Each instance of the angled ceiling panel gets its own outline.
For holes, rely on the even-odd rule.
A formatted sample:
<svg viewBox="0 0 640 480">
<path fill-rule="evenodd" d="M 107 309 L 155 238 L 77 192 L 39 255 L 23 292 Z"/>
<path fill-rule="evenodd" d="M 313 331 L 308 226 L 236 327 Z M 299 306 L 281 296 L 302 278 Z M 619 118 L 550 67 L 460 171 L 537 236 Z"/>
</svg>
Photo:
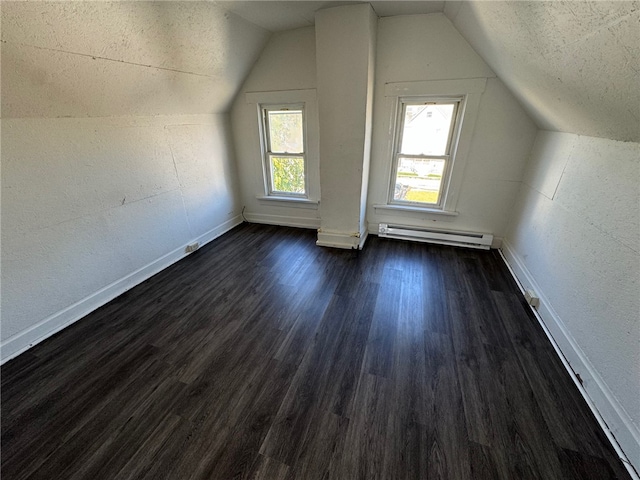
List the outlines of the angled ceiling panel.
<svg viewBox="0 0 640 480">
<path fill-rule="evenodd" d="M 541 128 L 624 141 L 640 142 L 640 2 L 508 2 L 446 2 L 445 13 L 460 32 L 504 82 L 525 107 Z"/>
<path fill-rule="evenodd" d="M 198 113 L 217 113 L 227 111 L 232 100 L 269 37 L 268 31 L 208 2 L 2 2 L 2 117 L 69 117 Z"/>
</svg>

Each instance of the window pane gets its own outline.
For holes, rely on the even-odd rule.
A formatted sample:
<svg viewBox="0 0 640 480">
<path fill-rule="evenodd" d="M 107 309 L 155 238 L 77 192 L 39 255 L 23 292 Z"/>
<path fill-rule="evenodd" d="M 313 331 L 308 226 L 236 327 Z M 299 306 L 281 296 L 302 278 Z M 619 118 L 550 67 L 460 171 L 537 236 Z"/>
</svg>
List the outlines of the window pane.
<svg viewBox="0 0 640 480">
<path fill-rule="evenodd" d="M 436 105 L 406 105 L 404 118 L 401 149 L 399 153 L 414 155 L 448 155 L 447 148 L 455 108 L 455 104 L 438 104 Z"/>
<path fill-rule="evenodd" d="M 271 173 L 273 190 L 277 192 L 301 194 L 305 194 L 304 161 L 304 157 L 286 157 L 270 156 Z"/>
<path fill-rule="evenodd" d="M 271 145 L 271 152 L 284 153 L 304 153 L 303 132 L 303 116 L 301 110 L 274 110 L 268 112 L 268 119 L 269 133 Z"/>
<path fill-rule="evenodd" d="M 428 204 L 438 204 L 440 193 L 445 164 L 445 160 L 439 159 L 417 159 L 413 158 L 399 157 L 398 162 L 398 166 L 394 194 L 394 200 L 423 203 Z"/>
</svg>

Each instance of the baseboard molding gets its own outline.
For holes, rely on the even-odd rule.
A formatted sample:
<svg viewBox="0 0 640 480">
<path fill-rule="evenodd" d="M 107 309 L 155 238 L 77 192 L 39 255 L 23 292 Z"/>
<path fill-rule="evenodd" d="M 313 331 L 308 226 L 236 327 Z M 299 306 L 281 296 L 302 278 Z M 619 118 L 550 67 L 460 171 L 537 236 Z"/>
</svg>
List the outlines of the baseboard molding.
<svg viewBox="0 0 640 480">
<path fill-rule="evenodd" d="M 521 289 L 533 289 L 540 298 L 540 306 L 533 311 L 588 404 L 632 477 L 637 479 L 640 466 L 640 433 L 633 422 L 570 333 L 533 277 L 521 258 L 515 251 L 507 240 L 503 240 L 501 252 L 504 260 Z M 574 374 L 579 374 L 583 384 L 576 378 Z"/>
<path fill-rule="evenodd" d="M 53 335 L 68 326 L 159 272 L 188 255 L 184 250 L 187 245 L 197 242 L 202 246 L 242 223 L 242 217 L 238 215 L 211 230 L 139 269 L 118 280 L 64 309 L 48 317 L 27 329 L 7 339 L 0 344 L 0 364 L 4 363 Z"/>
<path fill-rule="evenodd" d="M 368 229 L 363 234 L 357 235 L 347 233 L 333 232 L 324 232 L 319 230 L 316 245 L 326 247 L 346 249 L 356 249 L 361 250 L 364 246 L 365 242 L 368 237 Z"/>
<path fill-rule="evenodd" d="M 365 243 L 368 238 L 369 234 L 369 230 L 367 229 L 363 232 L 365 233 L 361 233 L 359 247 L 358 247 L 361 251 L 364 247 Z"/>
<path fill-rule="evenodd" d="M 303 228 L 316 229 L 320 227 L 320 218 L 293 217 L 289 216 L 272 215 L 244 212 L 244 218 L 251 223 L 256 223 L 274 225 L 294 227 Z"/>
</svg>

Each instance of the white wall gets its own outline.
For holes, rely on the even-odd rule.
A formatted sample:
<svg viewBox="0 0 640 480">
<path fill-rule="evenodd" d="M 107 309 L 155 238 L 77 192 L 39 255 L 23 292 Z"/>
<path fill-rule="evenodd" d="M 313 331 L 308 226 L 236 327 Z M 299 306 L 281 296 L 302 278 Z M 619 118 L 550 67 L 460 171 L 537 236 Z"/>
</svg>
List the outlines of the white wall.
<svg viewBox="0 0 640 480">
<path fill-rule="evenodd" d="M 364 215 L 362 198 L 367 196 L 370 159 L 373 76 L 377 19 L 369 4 L 336 7 L 317 11 L 316 16 L 316 40 L 320 133 L 320 173 L 322 193 L 321 214 L 321 227 L 318 233 L 318 245 L 346 248 L 361 248 L 367 234 L 363 221 Z"/>
<path fill-rule="evenodd" d="M 630 459 L 636 462 L 640 459 L 640 199 L 640 145 L 571 134 L 539 131 L 511 219 L 504 247 L 506 256 L 524 285 L 536 289 L 543 302 L 539 311 L 575 371 L 581 375 L 586 389 Z"/>
<path fill-rule="evenodd" d="M 364 241 L 368 234 L 367 207 L 370 173 L 373 132 L 373 111 L 375 88 L 375 74 L 377 39 L 377 30 L 378 18 L 373 11 L 370 11 L 370 34 L 368 54 L 367 89 L 365 130 L 365 138 L 362 180 L 363 187 L 360 193 L 360 200 L 359 231 L 361 236 L 365 236 Z M 362 240 L 359 246 L 362 247 L 364 244 Z"/>
<path fill-rule="evenodd" d="M 526 161 L 537 130 L 534 124 L 502 83 L 442 14 L 380 18 L 378 30 L 375 104 L 374 111 L 373 145 L 368 207 L 368 222 L 371 231 L 377 231 L 377 223 L 387 223 L 484 232 L 500 237 L 504 236 L 508 216 L 516 196 Z M 437 80 L 483 78 L 488 78 L 485 91 L 482 95 L 475 129 L 468 154 L 465 174 L 456 209 L 458 213 L 456 217 L 421 213 L 398 213 L 375 209 L 374 204 L 387 204 L 391 156 L 390 118 L 393 102 L 384 96 L 384 88 L 386 83 Z"/>
<path fill-rule="evenodd" d="M 194 240 L 207 241 L 239 222 L 240 206 L 234 191 L 236 180 L 227 117 L 220 115 L 70 119 L 2 119 L 2 355 L 6 357 L 91 310 L 181 257 L 187 244 Z"/>
<path fill-rule="evenodd" d="M 234 143 L 240 180 L 241 202 L 245 209 L 244 216 L 251 221 L 316 228 L 320 225 L 318 205 L 299 205 L 293 206 L 282 203 L 260 200 L 256 198 L 265 195 L 260 144 L 259 122 L 256 104 L 247 101 L 246 93 L 311 90 L 315 94 L 316 82 L 315 30 L 313 26 L 273 34 L 245 81 L 232 106 L 231 115 Z M 310 172 L 311 189 L 319 195 L 320 190 L 317 158 L 318 130 L 308 129 L 307 134 L 308 147 L 316 156 L 316 162 L 308 165 Z M 311 124 L 317 126 L 317 118 L 313 118 Z"/>
<path fill-rule="evenodd" d="M 67 2 L 51 3 L 17 2 L 2 4 L 2 330 L 2 360 L 8 359 L 184 256 L 184 246 L 194 241 L 205 243 L 241 221 L 238 188 L 228 114 L 224 113 L 266 40 L 268 32 L 205 2 Z"/>
</svg>

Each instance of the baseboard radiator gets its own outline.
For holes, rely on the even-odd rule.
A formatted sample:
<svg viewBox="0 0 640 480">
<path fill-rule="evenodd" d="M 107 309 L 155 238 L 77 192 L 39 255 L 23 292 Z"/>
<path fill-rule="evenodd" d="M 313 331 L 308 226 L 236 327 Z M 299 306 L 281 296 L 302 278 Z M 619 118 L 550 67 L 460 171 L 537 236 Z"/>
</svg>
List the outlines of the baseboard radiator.
<svg viewBox="0 0 640 480">
<path fill-rule="evenodd" d="M 379 224 L 378 236 L 382 237 L 449 245 L 488 250 L 491 246 L 493 239 L 493 234 L 453 231 L 439 230 L 405 226 L 383 224 Z"/>
</svg>

